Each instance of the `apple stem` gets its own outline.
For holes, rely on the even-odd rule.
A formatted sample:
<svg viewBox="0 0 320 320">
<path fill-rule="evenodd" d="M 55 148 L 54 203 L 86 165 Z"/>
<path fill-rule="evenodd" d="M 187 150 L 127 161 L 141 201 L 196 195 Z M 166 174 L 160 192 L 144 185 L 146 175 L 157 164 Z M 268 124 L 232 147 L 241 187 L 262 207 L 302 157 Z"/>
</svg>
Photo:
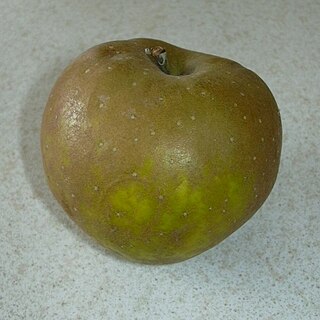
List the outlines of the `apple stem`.
<svg viewBox="0 0 320 320">
<path fill-rule="evenodd" d="M 161 70 L 162 71 L 167 74 L 170 74 L 167 68 L 167 55 L 166 51 L 163 47 L 159 46 L 155 46 L 157 47 L 147 48 L 146 47 L 145 52 L 148 56 L 149 54 L 157 64 Z"/>
</svg>

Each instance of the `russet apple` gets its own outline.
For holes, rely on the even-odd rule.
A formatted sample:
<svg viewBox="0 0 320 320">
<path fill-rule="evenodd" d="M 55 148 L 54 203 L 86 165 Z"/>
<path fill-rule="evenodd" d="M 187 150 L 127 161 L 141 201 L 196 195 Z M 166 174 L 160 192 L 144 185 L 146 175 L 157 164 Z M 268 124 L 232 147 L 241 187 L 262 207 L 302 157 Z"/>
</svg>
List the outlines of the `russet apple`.
<svg viewBox="0 0 320 320">
<path fill-rule="evenodd" d="M 44 167 L 53 194 L 71 218 L 102 245 L 130 259 L 146 263 L 170 263 L 185 260 L 213 247 L 245 223 L 258 209 L 266 199 L 274 184 L 279 166 L 282 130 L 279 112 L 274 97 L 266 85 L 256 74 L 233 61 L 215 56 L 182 49 L 162 41 L 151 39 L 133 39 L 126 41 L 116 41 L 98 45 L 85 52 L 66 68 L 55 84 L 44 112 L 41 133 L 41 145 Z"/>
</svg>

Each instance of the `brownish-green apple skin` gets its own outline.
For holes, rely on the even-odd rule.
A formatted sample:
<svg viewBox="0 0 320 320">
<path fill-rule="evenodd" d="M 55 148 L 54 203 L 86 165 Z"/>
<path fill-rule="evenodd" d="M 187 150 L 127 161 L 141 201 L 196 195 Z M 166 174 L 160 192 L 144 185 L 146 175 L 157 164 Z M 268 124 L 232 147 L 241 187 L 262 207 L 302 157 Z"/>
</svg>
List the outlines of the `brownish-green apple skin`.
<svg viewBox="0 0 320 320">
<path fill-rule="evenodd" d="M 138 262 L 159 264 L 179 262 L 197 255 L 215 246 L 245 223 L 259 208 L 267 198 L 275 182 L 279 166 L 282 134 L 280 115 L 275 99 L 265 83 L 253 72 L 231 60 L 212 55 L 186 50 L 159 40 L 149 39 L 132 39 L 101 44 L 86 51 L 71 63 L 58 79 L 50 95 L 44 112 L 41 133 L 41 145 L 44 167 L 50 189 L 69 216 L 85 231 L 105 247 L 127 258 Z M 160 47 L 166 54 L 163 60 L 156 60 L 160 57 L 149 53 Z"/>
</svg>

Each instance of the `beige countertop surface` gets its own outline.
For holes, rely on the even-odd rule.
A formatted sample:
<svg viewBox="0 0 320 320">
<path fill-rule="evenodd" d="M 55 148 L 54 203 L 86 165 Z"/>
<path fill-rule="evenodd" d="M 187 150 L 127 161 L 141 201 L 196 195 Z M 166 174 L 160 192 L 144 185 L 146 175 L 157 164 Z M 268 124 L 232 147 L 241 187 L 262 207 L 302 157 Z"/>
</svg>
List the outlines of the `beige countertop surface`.
<svg viewBox="0 0 320 320">
<path fill-rule="evenodd" d="M 320 319 L 320 89 L 320 2 L 316 0 L 224 1 L 151 1 L 109 0 L 73 1 L 1 0 L 0 8 L 0 242 L 0 319 L 73 319 L 77 320 L 120 319 L 188 319 L 243 320 L 247 319 L 282 320 Z M 235 233 L 213 249 L 183 263 L 161 266 L 140 265 L 120 259 L 102 249 L 90 239 L 66 216 L 49 191 L 43 174 L 39 144 L 39 131 L 42 113 L 50 90 L 59 74 L 70 61 L 89 47 L 105 41 L 137 37 L 158 38 L 182 47 L 227 57 L 237 61 L 258 73 L 270 87 L 279 105 L 283 124 L 283 149 L 279 175 L 271 195 L 254 217 Z"/>
</svg>

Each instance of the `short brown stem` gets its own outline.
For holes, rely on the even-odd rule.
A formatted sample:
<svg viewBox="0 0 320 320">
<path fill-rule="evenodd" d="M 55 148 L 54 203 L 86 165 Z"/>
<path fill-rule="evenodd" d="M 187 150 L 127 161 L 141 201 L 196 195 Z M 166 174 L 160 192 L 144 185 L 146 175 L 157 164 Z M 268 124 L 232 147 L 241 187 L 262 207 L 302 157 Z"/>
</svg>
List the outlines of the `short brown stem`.
<svg viewBox="0 0 320 320">
<path fill-rule="evenodd" d="M 166 66 L 167 66 L 167 56 L 166 51 L 163 47 L 159 46 L 157 46 L 150 48 L 146 48 L 145 51 L 146 54 L 151 56 L 153 61 L 155 61 L 159 67 L 164 73 L 169 74 L 170 74 Z"/>
</svg>

